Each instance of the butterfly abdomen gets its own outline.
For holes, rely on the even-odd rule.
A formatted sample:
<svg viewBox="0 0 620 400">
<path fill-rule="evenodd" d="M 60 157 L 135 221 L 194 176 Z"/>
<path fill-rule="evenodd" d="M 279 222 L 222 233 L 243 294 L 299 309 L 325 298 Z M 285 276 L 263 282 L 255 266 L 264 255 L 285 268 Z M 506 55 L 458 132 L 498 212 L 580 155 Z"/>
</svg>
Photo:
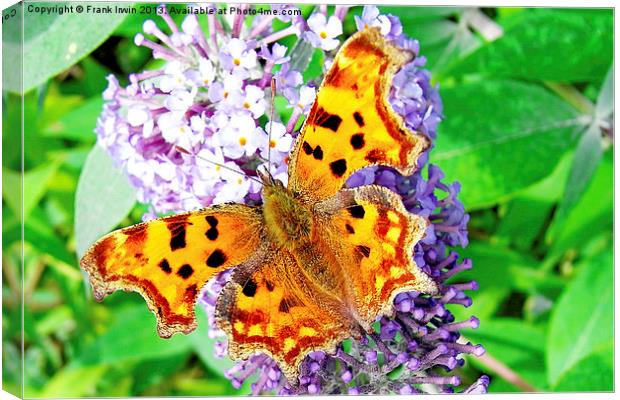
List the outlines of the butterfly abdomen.
<svg viewBox="0 0 620 400">
<path fill-rule="evenodd" d="M 291 194 L 284 186 L 275 185 L 273 186 L 265 186 L 263 195 L 264 199 L 263 211 L 266 228 L 271 240 L 277 245 L 289 250 L 293 250 L 303 244 L 307 243 L 310 238 L 310 234 L 312 230 L 312 217 L 310 211 Z"/>
</svg>

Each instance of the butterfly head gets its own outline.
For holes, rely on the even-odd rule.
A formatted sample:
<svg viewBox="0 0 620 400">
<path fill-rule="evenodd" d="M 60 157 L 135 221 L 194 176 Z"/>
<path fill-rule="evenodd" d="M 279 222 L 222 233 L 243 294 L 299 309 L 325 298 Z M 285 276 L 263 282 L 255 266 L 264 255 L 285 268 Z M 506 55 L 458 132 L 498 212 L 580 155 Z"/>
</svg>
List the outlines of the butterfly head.
<svg viewBox="0 0 620 400">
<path fill-rule="evenodd" d="M 267 170 L 263 171 L 259 169 L 258 168 L 256 172 L 266 190 L 269 187 L 275 187 L 283 189 L 285 188 L 283 183 L 279 180 L 274 178 L 272 174 Z"/>
</svg>

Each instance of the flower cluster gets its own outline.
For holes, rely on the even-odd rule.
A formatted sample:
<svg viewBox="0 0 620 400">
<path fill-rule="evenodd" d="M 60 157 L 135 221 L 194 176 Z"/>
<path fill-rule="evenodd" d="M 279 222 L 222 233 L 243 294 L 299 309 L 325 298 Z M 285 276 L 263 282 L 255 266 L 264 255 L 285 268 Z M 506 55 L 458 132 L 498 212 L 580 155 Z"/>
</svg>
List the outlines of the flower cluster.
<svg viewBox="0 0 620 400">
<path fill-rule="evenodd" d="M 97 125 L 98 143 L 109 151 L 118 166 L 124 169 L 138 192 L 139 201 L 150 204 L 154 213 L 196 209 L 215 202 L 260 200 L 260 184 L 250 178 L 270 160 L 273 177 L 287 182 L 287 169 L 285 161 L 293 142 L 292 132 L 298 119 L 307 112 L 315 97 L 315 88 L 302 84 L 302 74 L 291 68 L 286 46 L 280 45 L 277 40 L 290 35 L 298 36 L 314 34 L 323 38 L 326 28 L 330 39 L 334 25 L 341 27 L 340 20 L 314 21 L 310 30 L 302 17 L 278 17 L 292 24 L 288 28 L 278 32 L 270 31 L 274 16 L 256 17 L 250 27 L 243 25 L 243 15 L 236 16 L 230 21 L 231 31 L 226 30 L 221 21 L 209 15 L 207 37 L 195 15 L 186 16 L 180 28 L 168 14 L 165 5 L 158 8 L 171 34 L 166 34 L 150 19 L 143 24 L 144 34 L 136 34 L 135 44 L 151 48 L 154 58 L 165 60 L 164 68 L 130 75 L 130 86 L 122 87 L 113 75 L 108 76 L 109 85 L 103 95 L 106 103 Z M 277 91 L 285 96 L 293 111 L 286 127 L 279 119 L 270 120 L 271 79 L 276 81 Z"/>
<path fill-rule="evenodd" d="M 187 210 L 225 201 L 260 203 L 260 187 L 252 177 L 270 161 L 272 174 L 286 184 L 287 178 L 286 158 L 292 146 L 299 119 L 308 112 L 317 91 L 312 85 L 304 85 L 301 72 L 294 69 L 289 50 L 276 41 L 291 34 L 332 56 L 341 42 L 347 7 L 337 6 L 330 17 L 324 5 L 309 17 L 256 16 L 248 27 L 238 15 L 225 22 L 209 15 L 206 35 L 195 15 L 187 16 L 179 28 L 161 5 L 160 12 L 170 32 L 166 34 L 149 19 L 135 39 L 136 44 L 152 49 L 154 57 L 165 60 L 163 68 L 131 75 L 129 87 L 122 87 L 112 75 L 104 95 L 106 102 L 97 127 L 98 140 L 125 171 L 138 191 L 139 200 L 152 206 L 151 217 L 156 213 Z M 467 245 L 467 215 L 457 197 L 460 187 L 458 183 L 444 184 L 442 170 L 428 163 L 428 152 L 418 159 L 418 172 L 406 178 L 388 168 L 371 167 L 354 174 L 346 184 L 351 187 L 368 184 L 383 185 L 401 195 L 406 209 L 431 221 L 424 239 L 415 246 L 415 262 L 439 284 L 440 294 L 433 297 L 415 292 L 399 294 L 394 301 L 394 316 L 377 319 L 374 332 L 358 340 L 347 340 L 339 345 L 335 354 L 311 353 L 302 363 L 299 385 L 292 385 L 285 379 L 275 362 L 266 355 L 256 354 L 226 372 L 235 388 L 251 378 L 253 393 L 299 394 L 334 393 L 365 394 L 433 392 L 452 392 L 460 383 L 459 375 L 448 373 L 464 363 L 463 354 L 483 354 L 483 347 L 461 341 L 460 329 L 478 327 L 477 318 L 456 322 L 447 305 L 470 306 L 471 300 L 464 291 L 476 289 L 476 282 L 450 284 L 450 278 L 471 266 L 470 260 L 461 260 L 451 247 Z M 403 116 L 407 126 L 433 140 L 442 115 L 441 99 L 423 67 L 426 59 L 418 57 L 419 43 L 404 36 L 398 17 L 382 14 L 372 5 L 355 17 L 356 27 L 375 26 L 390 40 L 416 54 L 415 60 L 401 69 L 394 79 L 389 99 L 395 111 Z M 210 335 L 219 339 L 215 355 L 226 356 L 225 336 L 216 327 L 213 317 L 217 296 L 231 273 L 226 270 L 206 285 L 201 301 L 210 319 Z M 276 82 L 277 94 L 285 97 L 292 112 L 285 124 L 271 108 L 272 80 Z M 488 378 L 482 377 L 464 391 L 478 393 L 487 391 Z M 288 23 L 281 31 L 271 31 L 274 17 Z"/>
</svg>

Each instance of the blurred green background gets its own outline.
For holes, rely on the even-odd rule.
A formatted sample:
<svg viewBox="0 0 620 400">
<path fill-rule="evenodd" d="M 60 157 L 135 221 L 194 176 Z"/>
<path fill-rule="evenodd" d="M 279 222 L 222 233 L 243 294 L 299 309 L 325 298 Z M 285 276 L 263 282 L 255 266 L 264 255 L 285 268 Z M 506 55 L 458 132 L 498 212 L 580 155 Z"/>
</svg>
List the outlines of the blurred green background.
<svg viewBox="0 0 620 400">
<path fill-rule="evenodd" d="M 440 125 L 438 139 L 429 159 L 445 171 L 447 180 L 462 182 L 462 199 L 470 215 L 470 246 L 460 253 L 474 260 L 474 268 L 459 279 L 475 279 L 480 285 L 471 308 L 453 307 L 458 320 L 475 315 L 482 321 L 479 329 L 462 333 L 473 342 L 484 344 L 488 354 L 479 359 L 471 357 L 460 371 L 466 384 L 485 372 L 491 377 L 490 391 L 608 391 L 613 389 L 613 257 L 612 248 L 613 192 L 613 10 L 486 8 L 383 7 L 383 11 L 400 16 L 405 32 L 418 39 L 443 100 L 445 119 Z M 75 214 L 89 213 L 75 202 L 78 179 L 95 141 L 94 129 L 101 107 L 106 74 L 114 73 L 125 85 L 127 74 L 154 67 L 149 50 L 133 45 L 133 36 L 141 30 L 142 16 L 72 14 L 61 16 L 28 16 L 24 28 L 24 98 L 25 153 L 24 200 L 20 195 L 20 132 L 21 118 L 19 72 L 4 73 L 3 102 L 3 287 L 3 389 L 19 394 L 21 382 L 20 349 L 20 251 L 20 212 L 25 214 L 24 272 L 25 324 L 24 384 L 26 397 L 246 394 L 249 388 L 234 390 L 222 374 L 231 363 L 214 359 L 203 313 L 197 332 L 163 341 L 155 334 L 155 320 L 138 294 L 117 293 L 96 304 L 77 264 Z M 3 24 L 5 58 L 19 47 L 18 19 L 7 18 Z M 120 226 L 138 222 L 146 207 L 138 205 L 119 211 Z M 91 177 L 87 186 L 94 208 L 108 204 Z M 354 30 L 352 15 L 362 13 L 356 6 L 345 20 L 345 34 Z M 509 368 L 521 378 L 508 382 L 500 367 Z M 102 176 L 101 191 L 114 177 Z M 321 58 L 312 61 L 320 69 Z"/>
</svg>

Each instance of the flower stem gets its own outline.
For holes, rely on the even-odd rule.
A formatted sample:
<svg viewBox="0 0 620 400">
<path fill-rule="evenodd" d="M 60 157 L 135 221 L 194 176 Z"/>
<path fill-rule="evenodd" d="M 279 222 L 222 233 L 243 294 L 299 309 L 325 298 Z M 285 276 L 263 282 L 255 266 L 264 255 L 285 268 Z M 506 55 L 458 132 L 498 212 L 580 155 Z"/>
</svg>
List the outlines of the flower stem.
<svg viewBox="0 0 620 400">
<path fill-rule="evenodd" d="M 464 17 L 469 25 L 477 31 L 485 40 L 490 41 L 496 40 L 503 35 L 503 27 L 483 13 L 479 8 L 472 8 L 464 13 Z"/>
<path fill-rule="evenodd" d="M 216 32 L 217 32 L 215 16 L 211 14 L 209 14 L 207 18 L 208 18 L 208 27 L 210 39 L 216 54 L 218 51 L 217 37 Z"/>
<path fill-rule="evenodd" d="M 591 101 L 587 98 L 573 86 L 549 81 L 544 81 L 545 85 L 563 99 L 573 106 L 577 110 L 582 113 L 588 115 L 592 115 L 594 112 L 594 106 Z"/>
<path fill-rule="evenodd" d="M 284 37 L 297 33 L 297 28 L 293 25 L 272 34 L 268 36 L 263 39 L 258 43 L 257 42 L 257 47 L 260 47 L 261 43 L 266 45 L 270 43 L 278 40 Z"/>
<path fill-rule="evenodd" d="M 272 22 L 275 17 L 272 15 L 270 15 L 265 17 L 253 28 L 248 37 L 248 39 L 253 39 L 264 31 L 270 26 Z"/>
<path fill-rule="evenodd" d="M 232 32 L 231 34 L 233 38 L 238 38 L 240 34 L 242 27 L 244 17 L 242 12 L 236 15 L 236 16 L 233 23 Z M 244 11 L 249 7 L 245 4 L 241 5 L 241 10 Z"/>
</svg>

